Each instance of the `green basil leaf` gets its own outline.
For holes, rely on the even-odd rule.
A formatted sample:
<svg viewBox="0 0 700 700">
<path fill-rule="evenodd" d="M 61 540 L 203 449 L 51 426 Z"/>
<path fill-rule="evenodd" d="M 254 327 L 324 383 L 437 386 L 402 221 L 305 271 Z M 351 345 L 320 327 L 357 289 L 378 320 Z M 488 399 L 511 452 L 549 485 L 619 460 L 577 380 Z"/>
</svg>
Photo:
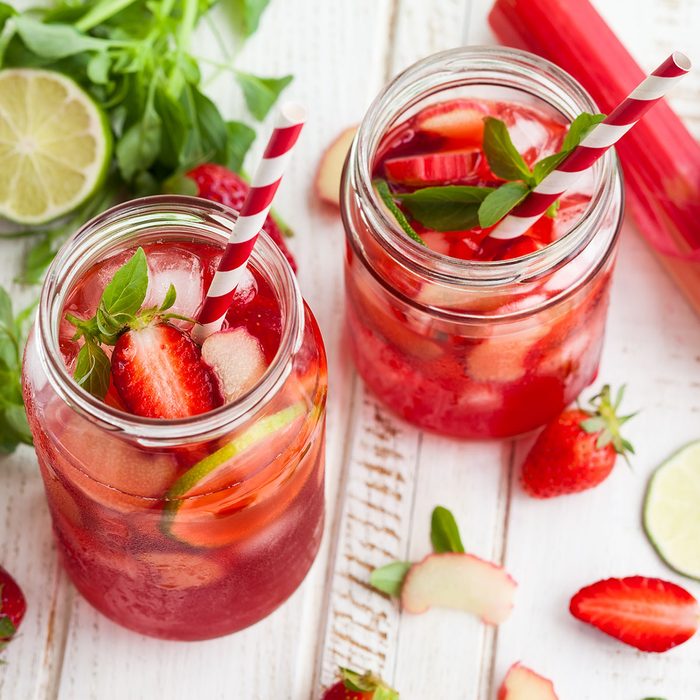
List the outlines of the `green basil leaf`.
<svg viewBox="0 0 700 700">
<path fill-rule="evenodd" d="M 177 295 L 176 289 L 174 285 L 170 284 L 165 297 L 159 309 L 160 312 L 166 311 L 172 307 L 176 301 Z"/>
<path fill-rule="evenodd" d="M 243 72 L 237 71 L 236 78 L 242 90 L 245 101 L 249 111 L 259 121 L 264 119 L 282 92 L 294 78 L 290 75 L 279 78 L 266 78 Z"/>
<path fill-rule="evenodd" d="M 186 164 L 184 154 L 192 125 L 182 104 L 169 95 L 164 89 L 158 89 L 154 94 L 155 108 L 160 118 L 162 128 L 161 132 L 160 151 L 158 155 L 158 161 L 173 169 Z"/>
<path fill-rule="evenodd" d="M 0 1 L 0 33 L 3 30 L 6 22 L 9 18 L 17 14 L 17 11 L 12 7 L 6 3 Z"/>
<path fill-rule="evenodd" d="M 256 136 L 255 130 L 243 123 L 235 121 L 228 121 L 226 124 L 227 138 L 225 151 L 221 163 L 232 171 L 240 173 L 246 155 Z"/>
<path fill-rule="evenodd" d="M 239 31 L 246 37 L 251 36 L 257 29 L 262 14 L 271 0 L 228 0 L 233 16 L 236 18 Z"/>
<path fill-rule="evenodd" d="M 529 184 L 532 184 L 532 172 L 512 142 L 506 124 L 502 121 L 493 117 L 486 117 L 484 123 L 483 149 L 486 155 L 490 168 L 495 175 L 506 180 L 523 180 Z"/>
<path fill-rule="evenodd" d="M 533 170 L 534 180 L 538 184 L 563 161 L 567 154 L 566 152 L 558 152 L 542 159 L 535 163 Z"/>
<path fill-rule="evenodd" d="M 131 125 L 119 140 L 115 149 L 118 166 L 121 173 L 125 180 L 130 181 L 139 173 L 148 169 L 155 161 L 161 149 L 162 122 L 160 117 L 153 106 L 146 108 L 140 119 L 135 123 Z"/>
<path fill-rule="evenodd" d="M 584 112 L 576 117 L 570 125 L 562 145 L 561 151 L 567 152 L 578 146 L 583 139 L 593 127 L 604 120 L 606 115 L 602 114 L 593 114 Z"/>
<path fill-rule="evenodd" d="M 492 192 L 493 188 L 462 186 L 445 186 L 441 187 L 427 187 L 411 193 L 395 195 L 409 211 L 414 219 L 429 228 L 439 231 L 456 231 L 469 229 L 478 225 L 478 209 L 481 203 Z"/>
<path fill-rule="evenodd" d="M 20 394 L 18 402 L 5 408 L 4 415 L 8 425 L 13 429 L 22 443 L 32 445 L 33 441 L 31 431 L 29 425 L 25 408 L 21 398 L 21 388 L 18 383 L 19 394 Z"/>
<path fill-rule="evenodd" d="M 449 510 L 441 506 L 437 506 L 433 511 L 431 521 L 431 540 L 433 548 L 436 553 L 454 552 L 461 553 L 465 552 L 457 524 L 453 515 Z"/>
<path fill-rule="evenodd" d="M 134 316 L 142 306 L 146 295 L 149 281 L 147 260 L 144 250 L 139 247 L 132 257 L 115 274 L 113 278 L 103 291 L 99 306 L 107 315 L 114 317 L 125 317 Z"/>
<path fill-rule="evenodd" d="M 494 225 L 499 221 L 527 196 L 530 190 L 527 185 L 521 182 L 514 181 L 506 183 L 487 196 L 481 205 L 478 212 L 480 225 L 483 229 Z"/>
<path fill-rule="evenodd" d="M 408 236 L 416 242 L 424 246 L 426 245 L 423 240 L 413 228 L 408 221 L 406 217 L 396 204 L 387 182 L 378 178 L 373 183 L 375 189 L 386 206 L 395 218 L 401 227 Z"/>
<path fill-rule="evenodd" d="M 373 570 L 370 576 L 370 584 L 376 589 L 391 596 L 396 597 L 400 595 L 402 585 L 405 577 L 412 564 L 404 561 L 396 561 Z"/>
<path fill-rule="evenodd" d="M 78 354 L 74 374 L 75 381 L 84 389 L 97 398 L 104 399 L 109 388 L 111 367 L 109 359 L 101 347 L 88 338 Z"/>
<path fill-rule="evenodd" d="M 111 60 L 109 55 L 105 50 L 94 54 L 87 64 L 86 69 L 89 79 L 94 83 L 101 85 L 106 85 L 109 80 L 109 74 L 111 66 Z"/>
<path fill-rule="evenodd" d="M 59 59 L 85 52 L 104 50 L 110 43 L 78 32 L 73 26 L 65 24 L 45 24 L 26 15 L 19 15 L 14 20 L 17 32 L 28 49 L 35 54 L 44 58 Z"/>
</svg>

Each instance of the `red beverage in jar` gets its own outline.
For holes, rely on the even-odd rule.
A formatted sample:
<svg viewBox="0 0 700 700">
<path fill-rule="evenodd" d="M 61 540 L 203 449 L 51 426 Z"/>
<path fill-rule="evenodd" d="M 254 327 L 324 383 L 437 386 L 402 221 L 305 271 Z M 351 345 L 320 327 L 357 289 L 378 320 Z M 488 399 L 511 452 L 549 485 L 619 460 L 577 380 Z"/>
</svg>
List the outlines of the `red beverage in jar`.
<svg viewBox="0 0 700 700">
<path fill-rule="evenodd" d="M 536 222 L 524 235 L 506 241 L 488 236 L 493 227 L 480 228 L 477 220 L 459 229 L 460 212 L 439 212 L 440 227 L 427 225 L 436 210 L 412 206 L 411 193 L 448 186 L 498 189 L 505 181 L 493 172 L 484 149 L 484 120 L 490 116 L 504 123 L 514 146 L 528 167 L 559 150 L 575 114 L 598 111 L 583 90 L 554 66 L 531 55 L 505 49 L 458 49 L 426 59 L 404 73 L 376 100 L 362 124 L 345 170 L 342 204 L 348 242 L 346 273 L 348 336 L 357 367 L 369 387 L 394 411 L 420 427 L 460 437 L 503 437 L 521 434 L 546 423 L 595 378 L 602 346 L 614 245 L 621 218 L 621 190 L 616 168 L 610 160 L 593 169 L 583 181 L 560 199 L 558 210 Z M 375 188 L 377 180 L 384 182 L 399 213 L 385 208 Z M 405 233 L 407 223 L 425 245 Z M 420 84 L 426 94 L 415 95 Z"/>
<path fill-rule="evenodd" d="M 230 633 L 260 620 L 284 601 L 302 581 L 315 556 L 322 533 L 326 364 L 322 340 L 313 316 L 300 297 L 291 270 L 270 239 L 261 237 L 218 339 L 225 352 L 200 351 L 188 335 L 220 258 L 233 214 L 222 206 L 187 198 L 154 198 L 121 206 L 87 225 L 59 254 L 44 289 L 38 321 L 26 352 L 24 385 L 27 407 L 61 558 L 74 583 L 89 602 L 116 622 L 145 634 L 172 639 L 203 639 Z M 124 351 L 117 342 L 101 346 L 108 358 L 119 351 L 127 363 L 141 362 L 125 384 L 114 361 L 104 402 L 80 389 L 72 379 L 85 338 L 75 339 L 76 320 L 94 318 L 107 285 L 140 248 L 148 263 L 148 285 L 143 309 L 159 308 L 172 284 L 178 294 L 167 318 L 150 324 Z M 203 377 L 211 410 L 160 420 L 139 405 L 141 381 L 150 387 L 154 376 L 167 371 L 165 396 L 146 397 L 156 402 L 201 400 Z M 169 371 L 192 351 L 198 386 L 189 386 L 189 374 Z M 178 344 L 175 357 L 162 357 L 173 337 Z M 76 259 L 86 261 L 76 269 L 69 262 Z"/>
</svg>

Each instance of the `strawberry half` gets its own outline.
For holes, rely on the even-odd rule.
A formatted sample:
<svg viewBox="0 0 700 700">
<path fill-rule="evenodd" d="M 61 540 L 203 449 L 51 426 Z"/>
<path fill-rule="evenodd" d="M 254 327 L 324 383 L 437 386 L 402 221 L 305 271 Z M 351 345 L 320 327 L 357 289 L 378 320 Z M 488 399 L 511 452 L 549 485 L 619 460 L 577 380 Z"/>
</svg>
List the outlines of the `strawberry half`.
<svg viewBox="0 0 700 700">
<path fill-rule="evenodd" d="M 200 350 L 191 338 L 179 329 L 165 322 L 140 328 L 127 330 L 117 339 L 111 359 L 112 380 L 120 399 L 130 412 L 145 417 L 171 419 L 198 415 L 214 409 L 224 403 L 215 376 L 201 359 Z"/>
<path fill-rule="evenodd" d="M 199 197 L 220 203 L 239 211 L 250 189 L 250 185 L 239 175 L 218 164 L 210 163 L 201 165 L 188 172 L 186 176 L 194 181 L 197 186 L 197 193 Z M 297 268 L 296 261 L 286 245 L 281 228 L 271 214 L 266 218 L 264 229 L 280 249 L 296 273 Z"/>
<path fill-rule="evenodd" d="M 673 583 L 658 579 L 638 576 L 623 578 L 612 578 L 595 583 L 582 589 L 571 599 L 570 611 L 574 617 L 627 644 L 646 652 L 664 652 L 690 639 L 696 633 L 700 616 L 700 607 L 694 597 L 684 589 Z"/>
<path fill-rule="evenodd" d="M 13 638 L 23 619 L 26 611 L 26 600 L 19 586 L 8 572 L 4 568 L 0 567 L 0 652 L 4 649 L 8 642 Z"/>
<path fill-rule="evenodd" d="M 422 110 L 416 117 L 416 129 L 441 136 L 464 145 L 481 146 L 483 140 L 484 124 L 484 117 L 488 114 L 484 105 L 470 100 L 460 98 L 431 105 Z"/>
<path fill-rule="evenodd" d="M 341 680 L 325 691 L 322 700 L 399 700 L 398 692 L 389 687 L 379 678 L 369 672 L 361 675 L 354 671 L 340 667 Z"/>
<path fill-rule="evenodd" d="M 541 432 L 526 458 L 522 468 L 521 482 L 526 492 L 535 498 L 546 498 L 578 492 L 595 487 L 608 477 L 614 466 L 618 454 L 634 453 L 632 445 L 620 436 L 620 427 L 635 414 L 618 417 L 617 412 L 622 400 L 624 386 L 613 403 L 610 388 L 607 384 L 598 396 L 590 401 L 595 410 L 569 409 L 564 411 Z"/>
</svg>

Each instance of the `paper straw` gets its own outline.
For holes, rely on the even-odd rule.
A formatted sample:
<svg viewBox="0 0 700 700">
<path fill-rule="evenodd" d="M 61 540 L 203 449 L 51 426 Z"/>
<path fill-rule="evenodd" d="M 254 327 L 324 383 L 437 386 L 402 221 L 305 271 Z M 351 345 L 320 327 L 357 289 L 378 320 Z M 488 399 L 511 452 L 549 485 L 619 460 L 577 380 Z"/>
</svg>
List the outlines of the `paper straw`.
<svg viewBox="0 0 700 700">
<path fill-rule="evenodd" d="M 491 237 L 497 239 L 511 239 L 523 235 L 539 219 L 543 216 L 548 208 L 578 181 L 583 173 L 587 170 L 611 147 L 691 69 L 690 60 L 681 52 L 674 52 L 599 124 L 594 127 L 577 147 L 548 175 L 541 181 L 527 197 L 490 232 Z"/>
<path fill-rule="evenodd" d="M 279 186 L 292 150 L 298 138 L 306 117 L 304 108 L 295 103 L 287 102 L 279 109 L 273 130 L 260 163 L 251 182 L 251 186 L 232 229 L 229 241 L 209 288 L 191 336 L 200 343 L 210 335 L 219 330 L 230 307 L 237 287 L 241 280 L 256 241 L 270 210 L 273 198 Z"/>
</svg>

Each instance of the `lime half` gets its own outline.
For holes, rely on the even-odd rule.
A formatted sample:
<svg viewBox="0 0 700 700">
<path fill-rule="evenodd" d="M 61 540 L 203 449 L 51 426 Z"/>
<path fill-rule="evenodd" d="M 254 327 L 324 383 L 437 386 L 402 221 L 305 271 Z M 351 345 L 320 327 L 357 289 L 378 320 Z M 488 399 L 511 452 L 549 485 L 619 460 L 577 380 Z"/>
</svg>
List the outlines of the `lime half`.
<svg viewBox="0 0 700 700">
<path fill-rule="evenodd" d="M 41 224 L 66 214 L 86 200 L 101 185 L 107 170 L 111 153 L 111 132 L 104 114 L 87 93 L 74 82 L 60 73 L 34 69 L 10 69 L 0 71 L 0 214 L 13 221 L 25 224 Z"/>
<path fill-rule="evenodd" d="M 647 535 L 663 560 L 673 569 L 683 575 L 700 580 L 700 440 L 686 446 L 661 465 L 653 475 L 649 483 L 644 508 L 644 525 Z"/>
</svg>

